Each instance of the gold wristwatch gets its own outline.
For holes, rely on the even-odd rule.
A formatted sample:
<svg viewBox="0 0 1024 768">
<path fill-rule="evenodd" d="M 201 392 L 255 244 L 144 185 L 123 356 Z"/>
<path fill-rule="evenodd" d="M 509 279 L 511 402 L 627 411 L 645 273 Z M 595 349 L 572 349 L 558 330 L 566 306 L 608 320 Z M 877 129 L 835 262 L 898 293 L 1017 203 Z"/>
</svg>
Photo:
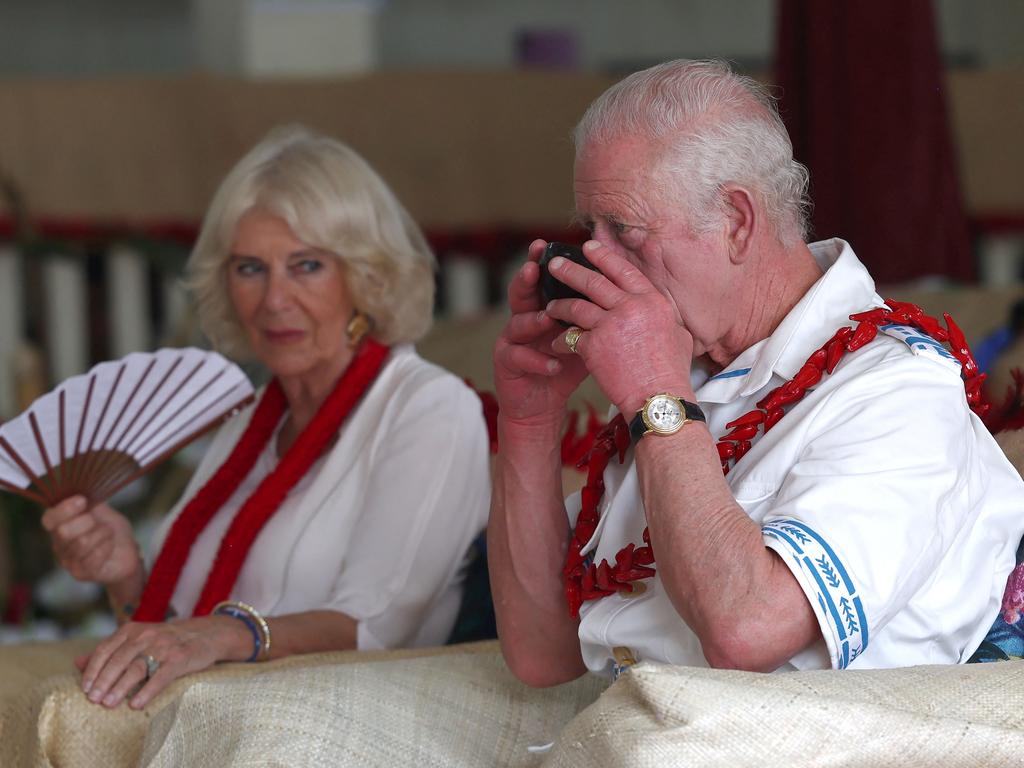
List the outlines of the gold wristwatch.
<svg viewBox="0 0 1024 768">
<path fill-rule="evenodd" d="M 698 405 L 666 393 L 660 393 L 649 397 L 630 423 L 630 434 L 634 443 L 638 441 L 645 435 L 651 433 L 663 436 L 674 434 L 687 423 L 693 421 L 706 422 L 706 417 Z"/>
</svg>

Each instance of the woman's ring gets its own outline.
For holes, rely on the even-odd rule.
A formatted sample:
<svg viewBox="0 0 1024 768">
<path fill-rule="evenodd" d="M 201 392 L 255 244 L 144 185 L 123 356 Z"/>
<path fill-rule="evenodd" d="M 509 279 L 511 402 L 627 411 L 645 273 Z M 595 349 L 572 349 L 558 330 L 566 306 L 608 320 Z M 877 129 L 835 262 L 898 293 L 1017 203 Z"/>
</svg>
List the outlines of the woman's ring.
<svg viewBox="0 0 1024 768">
<path fill-rule="evenodd" d="M 159 668 L 160 662 L 151 655 L 147 654 L 140 654 L 138 657 L 145 663 L 146 669 L 146 674 L 145 679 L 148 680 L 153 677 Z"/>
<path fill-rule="evenodd" d="M 583 332 L 581 328 L 577 326 L 572 326 L 565 332 L 564 337 L 565 344 L 572 353 L 577 353 L 576 346 Z"/>
</svg>

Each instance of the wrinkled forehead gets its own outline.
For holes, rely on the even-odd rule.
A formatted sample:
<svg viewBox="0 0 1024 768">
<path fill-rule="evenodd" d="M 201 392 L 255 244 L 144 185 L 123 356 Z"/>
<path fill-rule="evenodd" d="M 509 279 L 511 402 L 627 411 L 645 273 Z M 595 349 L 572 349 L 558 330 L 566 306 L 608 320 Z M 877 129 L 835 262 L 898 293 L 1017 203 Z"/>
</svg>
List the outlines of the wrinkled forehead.
<svg viewBox="0 0 1024 768">
<path fill-rule="evenodd" d="M 592 141 L 580 148 L 576 155 L 573 168 L 574 183 L 585 183 L 600 179 L 616 179 L 622 182 L 641 183 L 659 171 L 668 155 L 666 142 L 628 135 L 605 141 Z"/>
<path fill-rule="evenodd" d="M 582 148 L 575 160 L 573 178 L 574 201 L 577 216 L 614 214 L 625 208 L 637 212 L 649 206 L 655 195 L 655 178 L 660 155 L 650 142 L 627 138 L 606 142 L 593 142 Z"/>
</svg>

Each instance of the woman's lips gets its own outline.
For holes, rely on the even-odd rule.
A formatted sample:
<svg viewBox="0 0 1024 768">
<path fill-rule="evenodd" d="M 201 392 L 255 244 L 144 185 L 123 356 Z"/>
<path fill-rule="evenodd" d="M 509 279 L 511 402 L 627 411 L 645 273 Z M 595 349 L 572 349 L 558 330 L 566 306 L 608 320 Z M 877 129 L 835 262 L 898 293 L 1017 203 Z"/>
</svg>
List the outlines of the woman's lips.
<svg viewBox="0 0 1024 768">
<path fill-rule="evenodd" d="M 277 344 L 285 344 L 294 342 L 299 340 L 305 336 L 305 331 L 294 329 L 284 329 L 282 330 L 265 330 L 264 335 L 269 342 Z"/>
</svg>

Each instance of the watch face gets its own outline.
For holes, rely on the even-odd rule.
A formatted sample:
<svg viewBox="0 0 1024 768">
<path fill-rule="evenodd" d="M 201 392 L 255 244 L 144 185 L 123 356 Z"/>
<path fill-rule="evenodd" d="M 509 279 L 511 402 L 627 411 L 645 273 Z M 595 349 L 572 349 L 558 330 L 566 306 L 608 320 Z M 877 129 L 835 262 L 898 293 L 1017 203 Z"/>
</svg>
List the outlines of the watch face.
<svg viewBox="0 0 1024 768">
<path fill-rule="evenodd" d="M 649 429 L 660 434 L 671 434 L 678 430 L 686 422 L 682 406 L 675 398 L 665 395 L 659 395 L 652 398 L 644 410 L 644 419 Z"/>
</svg>

